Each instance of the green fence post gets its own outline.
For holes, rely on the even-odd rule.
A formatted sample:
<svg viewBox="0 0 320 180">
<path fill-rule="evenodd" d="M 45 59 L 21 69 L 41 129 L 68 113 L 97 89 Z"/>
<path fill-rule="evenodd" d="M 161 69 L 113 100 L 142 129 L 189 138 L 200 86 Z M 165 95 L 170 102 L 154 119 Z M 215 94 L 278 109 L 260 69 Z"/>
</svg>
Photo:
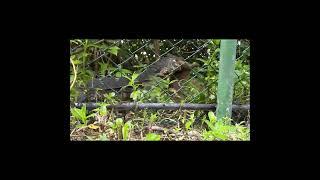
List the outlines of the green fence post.
<svg viewBox="0 0 320 180">
<path fill-rule="evenodd" d="M 235 60 L 236 56 L 236 50 L 237 40 L 233 40 L 229 39 L 231 40 L 221 40 L 220 47 L 220 56 L 218 82 L 217 103 L 217 111 L 216 109 L 217 120 L 221 120 L 224 117 L 231 117 L 232 107 L 233 92 L 234 80 Z"/>
</svg>

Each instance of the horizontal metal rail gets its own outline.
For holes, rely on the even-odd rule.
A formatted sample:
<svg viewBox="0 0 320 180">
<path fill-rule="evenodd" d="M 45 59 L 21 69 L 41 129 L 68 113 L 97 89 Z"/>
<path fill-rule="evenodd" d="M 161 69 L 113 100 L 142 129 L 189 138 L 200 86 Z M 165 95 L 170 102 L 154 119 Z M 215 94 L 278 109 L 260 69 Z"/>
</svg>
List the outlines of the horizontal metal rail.
<svg viewBox="0 0 320 180">
<path fill-rule="evenodd" d="M 182 104 L 178 103 L 124 103 L 120 104 L 112 105 L 107 105 L 106 108 L 111 109 L 113 108 L 119 110 L 141 109 L 151 109 L 176 110 L 180 109 L 195 110 L 211 110 L 215 109 L 217 105 L 215 104 L 200 104 L 186 103 Z M 87 109 L 90 110 L 97 108 L 101 105 L 97 104 L 99 103 L 75 103 L 75 107 L 80 108 L 78 107 L 82 107 L 85 104 Z M 232 110 L 250 110 L 250 105 L 248 104 L 244 104 L 246 105 L 232 105 Z"/>
</svg>

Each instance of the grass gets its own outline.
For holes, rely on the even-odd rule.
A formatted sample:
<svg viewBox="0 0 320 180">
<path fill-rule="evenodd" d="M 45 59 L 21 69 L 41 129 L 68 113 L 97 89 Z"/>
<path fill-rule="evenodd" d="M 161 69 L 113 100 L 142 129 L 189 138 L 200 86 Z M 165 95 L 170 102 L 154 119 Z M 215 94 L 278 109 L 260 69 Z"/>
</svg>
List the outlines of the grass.
<svg viewBox="0 0 320 180">
<path fill-rule="evenodd" d="M 159 110 L 159 111 L 150 112 L 143 110 L 134 113 L 130 112 L 119 114 L 112 110 L 105 111 L 103 104 L 101 106 L 101 111 L 97 110 L 92 114 L 88 115 L 88 111 L 86 115 L 82 114 L 76 118 L 72 116 L 72 118 L 78 119 L 80 118 L 81 126 L 76 126 L 70 135 L 71 140 L 78 141 L 148 141 L 213 141 L 246 141 L 250 140 L 250 129 L 245 126 L 244 122 L 231 124 L 225 123 L 233 120 L 229 119 L 225 119 L 222 121 L 217 121 L 213 112 L 204 113 L 199 111 L 184 110 L 170 111 Z M 94 119 L 93 123 L 88 123 L 88 118 Z M 83 113 L 85 108 L 81 110 L 73 110 L 73 112 L 80 111 Z M 86 121 L 82 121 L 81 117 L 87 117 Z M 77 112 L 73 115 L 77 116 Z M 132 116 L 128 116 L 129 113 Z"/>
</svg>

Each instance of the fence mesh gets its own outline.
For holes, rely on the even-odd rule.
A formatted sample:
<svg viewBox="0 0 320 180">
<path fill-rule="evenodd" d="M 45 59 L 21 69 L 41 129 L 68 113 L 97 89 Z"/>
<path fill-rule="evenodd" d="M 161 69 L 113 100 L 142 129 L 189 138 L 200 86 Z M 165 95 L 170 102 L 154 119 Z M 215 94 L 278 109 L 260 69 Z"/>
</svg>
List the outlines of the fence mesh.
<svg viewBox="0 0 320 180">
<path fill-rule="evenodd" d="M 70 54 L 81 62 L 79 62 L 79 76 L 82 76 L 81 81 L 76 85 L 83 88 L 88 81 L 95 79 L 101 79 L 111 77 L 121 78 L 122 77 L 131 78 L 133 73 L 142 74 L 163 58 L 171 54 L 175 56 L 180 57 L 188 64 L 198 64 L 187 72 L 176 71 L 183 65 L 176 66 L 169 73 L 162 77 L 153 78 L 151 82 L 148 82 L 148 87 L 141 90 L 137 90 L 135 94 L 137 97 L 124 100 L 120 95 L 123 88 L 109 88 L 107 92 L 114 92 L 118 102 L 128 101 L 149 102 L 161 102 L 168 103 L 172 102 L 199 103 L 216 103 L 217 80 L 218 76 L 219 46 L 214 40 L 200 39 L 170 39 L 164 40 L 142 39 L 133 40 L 129 39 L 111 40 L 96 40 L 93 39 L 84 41 L 85 43 L 76 40 L 72 40 L 70 46 Z M 234 99 L 237 104 L 242 104 L 249 101 L 249 83 L 248 85 L 249 76 L 248 72 L 244 72 L 242 66 L 243 62 L 236 64 L 235 81 L 235 88 Z M 237 61 L 248 61 L 248 57 L 250 48 L 249 44 L 241 49 L 240 44 L 237 49 Z M 95 96 L 91 101 L 101 101 L 98 94 L 100 89 L 96 87 Z M 177 77 L 179 73 L 186 77 Z M 248 43 L 244 40 L 239 42 Z M 242 96 L 246 96 L 245 100 Z M 174 84 L 177 87 L 173 88 Z"/>
</svg>

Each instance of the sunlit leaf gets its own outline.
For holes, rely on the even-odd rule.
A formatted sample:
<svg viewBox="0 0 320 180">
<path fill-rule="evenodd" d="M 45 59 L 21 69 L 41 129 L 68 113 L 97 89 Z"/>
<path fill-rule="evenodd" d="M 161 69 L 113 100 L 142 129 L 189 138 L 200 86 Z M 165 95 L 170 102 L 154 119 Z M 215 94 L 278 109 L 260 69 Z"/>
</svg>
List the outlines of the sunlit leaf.
<svg viewBox="0 0 320 180">
<path fill-rule="evenodd" d="M 135 90 L 137 91 L 134 91 L 131 93 L 130 98 L 132 98 L 135 102 L 138 98 L 139 96 L 140 98 L 141 91 L 139 90 Z"/>
<path fill-rule="evenodd" d="M 77 59 L 72 62 L 76 65 L 83 63 L 79 60 Z"/>
<path fill-rule="evenodd" d="M 115 122 L 115 123 L 117 127 L 121 127 L 123 124 L 123 119 L 121 118 L 117 118 Z"/>
<path fill-rule="evenodd" d="M 152 133 L 148 133 L 146 136 L 145 140 L 148 141 L 160 141 L 161 137 L 160 135 Z"/>
<path fill-rule="evenodd" d="M 108 50 L 108 52 L 117 56 L 118 51 L 120 48 L 116 46 L 112 46 L 114 47 L 110 47 Z"/>
<path fill-rule="evenodd" d="M 186 130 L 189 130 L 191 125 L 192 125 L 193 122 L 191 121 L 187 121 L 185 125 Z"/>
<path fill-rule="evenodd" d="M 209 121 L 205 119 L 204 121 L 208 126 L 211 130 L 214 130 L 215 128 L 213 124 L 214 123 L 212 123 Z"/>
<path fill-rule="evenodd" d="M 208 114 L 209 119 L 211 123 L 215 123 L 216 122 L 216 118 L 215 114 L 211 111 L 209 111 Z"/>
<path fill-rule="evenodd" d="M 133 73 L 132 76 L 132 81 L 136 81 L 134 80 L 140 75 L 137 73 Z"/>
<path fill-rule="evenodd" d="M 124 140 L 128 140 L 129 136 L 129 132 L 131 128 L 132 124 L 131 126 L 131 121 L 129 121 L 125 123 L 122 129 L 123 138 Z"/>
</svg>

